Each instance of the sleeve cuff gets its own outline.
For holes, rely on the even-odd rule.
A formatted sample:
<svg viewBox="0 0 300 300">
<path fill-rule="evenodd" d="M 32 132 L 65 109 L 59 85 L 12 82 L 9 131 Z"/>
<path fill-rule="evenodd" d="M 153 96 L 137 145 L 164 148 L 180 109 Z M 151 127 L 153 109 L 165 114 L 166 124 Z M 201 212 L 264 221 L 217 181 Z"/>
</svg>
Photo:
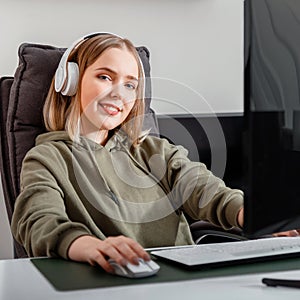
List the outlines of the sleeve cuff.
<svg viewBox="0 0 300 300">
<path fill-rule="evenodd" d="M 227 204 L 225 211 L 225 216 L 227 220 L 230 225 L 236 227 L 241 228 L 239 224 L 238 223 L 238 213 L 243 206 L 244 205 L 244 201 L 243 192 L 238 190 L 235 191 L 238 192 L 234 195 L 234 199 L 230 199 L 232 200 Z"/>
</svg>

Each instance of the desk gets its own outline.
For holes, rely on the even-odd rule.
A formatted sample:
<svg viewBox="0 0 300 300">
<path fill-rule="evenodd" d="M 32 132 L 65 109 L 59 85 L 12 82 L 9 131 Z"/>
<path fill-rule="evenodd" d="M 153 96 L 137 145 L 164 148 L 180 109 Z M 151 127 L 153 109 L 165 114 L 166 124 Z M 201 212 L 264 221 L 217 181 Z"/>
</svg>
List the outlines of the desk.
<svg viewBox="0 0 300 300">
<path fill-rule="evenodd" d="M 181 300 L 185 299 L 224 300 L 250 300 L 269 299 L 276 300 L 278 299 L 299 300 L 300 294 L 300 289 L 287 288 L 281 287 L 274 288 L 265 286 L 261 282 L 262 277 L 269 276 L 282 278 L 300 278 L 300 271 L 291 271 L 230 276 L 171 282 L 144 284 L 103 288 L 86 289 L 73 291 L 57 291 L 38 270 L 29 259 L 20 259 L 14 260 L 0 260 L 0 300 L 13 300 L 24 299 L 38 300 L 81 299 L 88 299 L 127 300 L 141 299 L 145 300 L 152 299 L 158 300 L 162 299 Z"/>
</svg>

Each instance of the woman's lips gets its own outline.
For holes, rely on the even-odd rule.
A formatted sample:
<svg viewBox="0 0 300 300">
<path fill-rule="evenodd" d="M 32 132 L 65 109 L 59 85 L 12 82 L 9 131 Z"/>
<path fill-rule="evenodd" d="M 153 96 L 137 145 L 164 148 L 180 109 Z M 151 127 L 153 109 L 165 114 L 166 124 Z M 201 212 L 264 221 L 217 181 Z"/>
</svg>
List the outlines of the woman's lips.
<svg viewBox="0 0 300 300">
<path fill-rule="evenodd" d="M 107 103 L 99 103 L 99 104 L 107 114 L 114 116 L 118 114 L 118 113 L 122 111 L 122 108 L 121 108 L 116 105 L 111 104 Z"/>
</svg>

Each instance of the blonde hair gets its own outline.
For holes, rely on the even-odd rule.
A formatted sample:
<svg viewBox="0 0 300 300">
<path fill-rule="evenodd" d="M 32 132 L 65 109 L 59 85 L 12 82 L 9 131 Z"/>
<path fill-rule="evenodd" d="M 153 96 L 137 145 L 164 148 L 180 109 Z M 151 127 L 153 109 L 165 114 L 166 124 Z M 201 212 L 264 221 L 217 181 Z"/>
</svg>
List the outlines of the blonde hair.
<svg viewBox="0 0 300 300">
<path fill-rule="evenodd" d="M 44 105 L 43 112 L 45 126 L 48 131 L 58 131 L 65 130 L 73 141 L 78 131 L 78 124 L 80 119 L 81 111 L 80 97 L 81 93 L 81 83 L 82 77 L 86 68 L 93 64 L 104 51 L 110 48 L 114 48 L 125 49 L 132 53 L 137 62 L 139 71 L 139 82 L 136 93 L 136 101 L 131 111 L 126 119 L 120 126 L 127 134 L 131 140 L 133 146 L 137 146 L 139 142 L 142 130 L 144 110 L 145 109 L 144 98 L 145 77 L 142 63 L 134 45 L 130 41 L 111 34 L 104 34 L 95 36 L 87 39 L 73 49 L 69 56 L 68 61 L 76 62 L 79 67 L 79 82 L 76 94 L 73 96 L 65 96 L 60 93 L 55 91 L 54 84 L 54 77 L 53 79 Z"/>
</svg>

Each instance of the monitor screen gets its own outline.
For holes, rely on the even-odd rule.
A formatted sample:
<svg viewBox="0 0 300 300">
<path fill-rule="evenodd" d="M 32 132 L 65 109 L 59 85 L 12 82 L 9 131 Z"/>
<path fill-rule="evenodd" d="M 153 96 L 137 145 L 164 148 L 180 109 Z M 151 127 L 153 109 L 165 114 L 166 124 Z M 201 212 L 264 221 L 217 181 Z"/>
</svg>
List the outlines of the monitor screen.
<svg viewBox="0 0 300 300">
<path fill-rule="evenodd" d="M 245 233 L 250 236 L 258 236 L 291 229 L 300 228 L 300 0 L 245 0 L 245 33 L 244 37 L 245 49 L 245 82 L 244 115 L 245 124 L 244 149 L 244 154 L 246 181 L 244 189 L 245 193 Z"/>
</svg>

